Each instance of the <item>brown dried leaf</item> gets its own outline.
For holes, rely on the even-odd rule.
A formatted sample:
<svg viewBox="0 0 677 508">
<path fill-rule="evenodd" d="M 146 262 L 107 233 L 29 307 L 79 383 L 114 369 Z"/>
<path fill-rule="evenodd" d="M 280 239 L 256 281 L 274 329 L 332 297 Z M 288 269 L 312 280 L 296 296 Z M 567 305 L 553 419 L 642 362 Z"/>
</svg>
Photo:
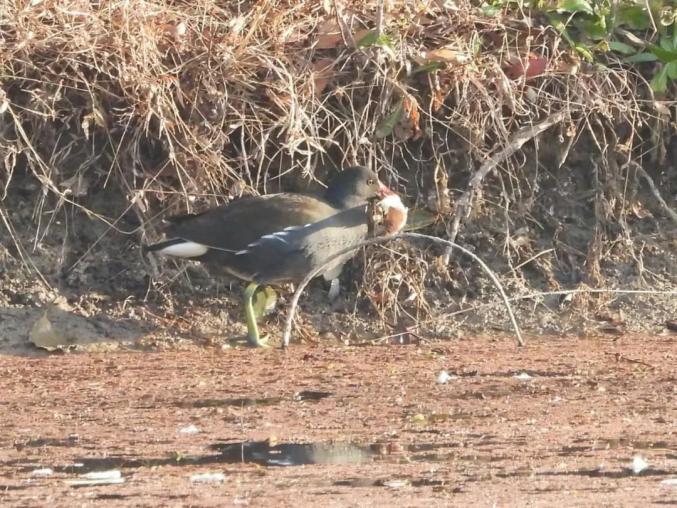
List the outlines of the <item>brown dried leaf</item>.
<svg viewBox="0 0 677 508">
<path fill-rule="evenodd" d="M 330 82 L 332 77 L 334 76 L 334 71 L 333 67 L 335 60 L 327 58 L 325 59 L 320 59 L 312 64 L 313 72 L 313 78 L 315 86 L 315 93 L 316 97 L 320 97 Z"/>
<path fill-rule="evenodd" d="M 448 47 L 442 47 L 429 51 L 425 56 L 426 61 L 429 62 L 434 61 L 448 63 L 454 65 L 463 65 L 469 62 L 470 58 L 467 54 L 459 52 L 458 50 Z"/>
<path fill-rule="evenodd" d="M 444 214 L 448 212 L 451 206 L 451 200 L 448 187 L 448 175 L 445 169 L 436 164 L 431 180 L 425 186 L 427 195 L 426 202 L 427 209 L 433 212 Z"/>
<path fill-rule="evenodd" d="M 633 214 L 639 219 L 643 219 L 653 217 L 652 213 L 648 210 L 638 201 L 632 204 L 631 209 Z"/>
<path fill-rule="evenodd" d="M 538 76 L 544 73 L 547 67 L 548 60 L 544 57 L 529 53 L 527 56 L 509 58 L 503 68 L 506 75 L 512 79 L 517 79 L 523 77 L 527 79 Z"/>
<path fill-rule="evenodd" d="M 433 91 L 432 97 L 431 99 L 432 103 L 431 107 L 433 112 L 438 112 L 444 104 L 445 94 L 439 86 L 436 86 Z"/>
<path fill-rule="evenodd" d="M 557 63 L 555 67 L 555 72 L 573 75 L 577 74 L 580 68 L 580 59 L 577 55 L 573 54 L 563 54 L 561 58 Z"/>
<path fill-rule="evenodd" d="M 334 19 L 328 19 L 318 28 L 318 38 L 314 48 L 318 49 L 333 49 L 343 44 L 343 39 L 339 25 Z"/>
<path fill-rule="evenodd" d="M 422 134 L 420 127 L 420 115 L 418 109 L 418 102 L 411 96 L 404 97 L 402 102 L 403 114 L 394 128 L 394 135 L 401 140 L 413 139 L 415 140 L 420 138 Z"/>
</svg>

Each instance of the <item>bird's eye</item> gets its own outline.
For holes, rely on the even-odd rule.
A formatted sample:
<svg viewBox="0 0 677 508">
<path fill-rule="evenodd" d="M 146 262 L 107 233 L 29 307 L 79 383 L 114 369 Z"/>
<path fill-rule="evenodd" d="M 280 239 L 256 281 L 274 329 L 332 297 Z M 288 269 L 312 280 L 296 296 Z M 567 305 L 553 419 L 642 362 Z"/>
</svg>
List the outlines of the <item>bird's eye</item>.
<svg viewBox="0 0 677 508">
<path fill-rule="evenodd" d="M 367 180 L 367 184 L 369 185 L 373 185 L 375 183 L 374 179 L 371 178 Z"/>
</svg>

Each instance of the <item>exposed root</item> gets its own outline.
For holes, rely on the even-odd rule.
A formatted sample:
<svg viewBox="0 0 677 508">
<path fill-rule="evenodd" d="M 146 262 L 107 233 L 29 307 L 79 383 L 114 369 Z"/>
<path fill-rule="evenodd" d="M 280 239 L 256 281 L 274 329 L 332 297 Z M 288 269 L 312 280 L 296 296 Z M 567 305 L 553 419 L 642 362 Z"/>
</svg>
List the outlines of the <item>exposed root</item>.
<svg viewBox="0 0 677 508">
<path fill-rule="evenodd" d="M 565 120 L 567 112 L 561 111 L 551 115 L 536 125 L 524 127 L 513 134 L 503 149 L 498 153 L 492 156 L 476 171 L 468 184 L 467 189 L 457 201 L 453 213 L 454 218 L 448 232 L 449 241 L 454 242 L 458 234 L 462 220 L 466 219 L 471 209 L 474 197 L 479 190 L 485 177 L 500 164 L 504 162 L 516 152 L 527 142 L 532 140 L 549 128 Z M 453 249 L 450 245 L 446 250 L 444 258 L 445 265 L 449 262 Z"/>
</svg>

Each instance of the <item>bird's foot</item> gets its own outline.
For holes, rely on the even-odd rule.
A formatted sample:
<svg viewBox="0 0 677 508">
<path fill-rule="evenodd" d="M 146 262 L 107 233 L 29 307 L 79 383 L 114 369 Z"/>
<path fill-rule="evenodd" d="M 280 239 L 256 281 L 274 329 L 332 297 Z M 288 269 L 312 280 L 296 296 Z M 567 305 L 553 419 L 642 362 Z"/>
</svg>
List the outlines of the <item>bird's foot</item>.
<svg viewBox="0 0 677 508">
<path fill-rule="evenodd" d="M 258 335 L 254 337 L 248 334 L 247 341 L 249 346 L 255 348 L 264 348 L 269 347 L 269 336 L 267 335 L 260 337 Z"/>
<path fill-rule="evenodd" d="M 244 336 L 234 337 L 228 340 L 232 343 L 236 343 L 239 345 L 243 344 L 249 347 L 256 348 L 265 348 L 270 347 L 269 342 L 269 337 L 267 334 L 261 337 L 257 335 L 255 336 L 248 333 L 248 334 Z"/>
</svg>

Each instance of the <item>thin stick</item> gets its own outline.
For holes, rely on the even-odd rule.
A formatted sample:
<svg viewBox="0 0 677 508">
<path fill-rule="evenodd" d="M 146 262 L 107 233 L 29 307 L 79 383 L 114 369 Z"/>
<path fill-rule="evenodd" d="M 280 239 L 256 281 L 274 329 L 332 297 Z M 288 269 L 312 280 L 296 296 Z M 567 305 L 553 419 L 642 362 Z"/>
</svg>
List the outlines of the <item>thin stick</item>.
<svg viewBox="0 0 677 508">
<path fill-rule="evenodd" d="M 515 272 L 522 267 L 540 257 L 551 252 L 553 252 L 556 250 L 554 248 L 550 248 L 542 251 L 534 255 L 528 259 L 519 264 L 515 267 L 510 270 L 514 272 Z"/>
<path fill-rule="evenodd" d="M 518 346 L 524 346 L 524 341 L 519 327 L 514 314 L 510 305 L 509 300 L 498 278 L 485 262 L 472 252 L 465 248 L 451 241 L 427 235 L 415 233 L 402 233 L 397 235 L 373 238 L 363 241 L 358 244 L 340 251 L 333 255 L 322 265 L 307 274 L 294 293 L 286 322 L 283 338 L 283 347 L 288 347 L 291 335 L 293 324 L 293 320 L 295 313 L 301 294 L 309 282 L 320 273 L 337 258 L 355 250 L 361 247 L 376 244 L 380 244 L 397 239 L 421 239 L 455 248 L 467 255 L 477 262 L 489 277 L 497 288 L 502 298 L 514 329 Z"/>
<path fill-rule="evenodd" d="M 509 302 L 516 302 L 550 296 L 558 296 L 580 294 L 613 294 L 646 295 L 677 296 L 677 291 L 643 290 L 619 289 L 609 289 L 581 288 L 579 289 L 550 291 L 542 292 L 535 292 L 509 298 Z M 499 302 L 489 302 L 462 309 L 449 313 L 444 314 L 445 317 L 451 317 L 495 306 Z M 417 323 L 414 327 L 419 327 Z"/>
<path fill-rule="evenodd" d="M 628 294 L 632 295 L 636 294 L 645 295 L 649 294 L 654 295 L 677 296 L 677 291 L 644 290 L 602 289 L 586 288 L 582 289 L 564 290 L 544 292 L 537 292 L 508 298 L 510 302 L 516 302 L 524 300 L 534 299 L 546 296 L 590 293 L 597 294 L 601 293 L 622 294 Z M 495 306 L 499 302 L 490 302 L 472 306 L 444 314 L 445 318 L 461 315 Z M 429 318 L 424 320 L 420 320 L 406 331 L 380 337 L 371 341 L 377 342 L 410 333 L 424 324 L 431 322 L 433 319 Z"/>
<path fill-rule="evenodd" d="M 515 301 L 527 299 L 531 299 L 544 296 L 580 294 L 584 293 L 599 294 L 603 293 L 620 294 L 656 295 L 677 296 L 677 291 L 644 290 L 621 289 L 591 288 L 581 288 L 579 289 L 550 291 L 542 292 L 536 292 L 511 298 L 510 301 Z"/>
<path fill-rule="evenodd" d="M 549 116 L 538 124 L 520 129 L 513 134 L 507 145 L 499 152 L 483 163 L 471 179 L 467 189 L 455 205 L 453 214 L 454 218 L 448 234 L 449 242 L 454 242 L 460 228 L 460 224 L 470 211 L 475 192 L 480 186 L 484 178 L 497 166 L 516 152 L 528 141 L 536 137 L 550 127 L 561 122 L 566 118 L 567 112 L 561 111 Z M 448 265 L 454 247 L 450 246 L 446 250 L 442 260 Z"/>
<path fill-rule="evenodd" d="M 384 0 L 378 0 L 377 3 L 376 31 L 377 36 L 379 37 L 383 34 L 384 14 Z"/>
</svg>

